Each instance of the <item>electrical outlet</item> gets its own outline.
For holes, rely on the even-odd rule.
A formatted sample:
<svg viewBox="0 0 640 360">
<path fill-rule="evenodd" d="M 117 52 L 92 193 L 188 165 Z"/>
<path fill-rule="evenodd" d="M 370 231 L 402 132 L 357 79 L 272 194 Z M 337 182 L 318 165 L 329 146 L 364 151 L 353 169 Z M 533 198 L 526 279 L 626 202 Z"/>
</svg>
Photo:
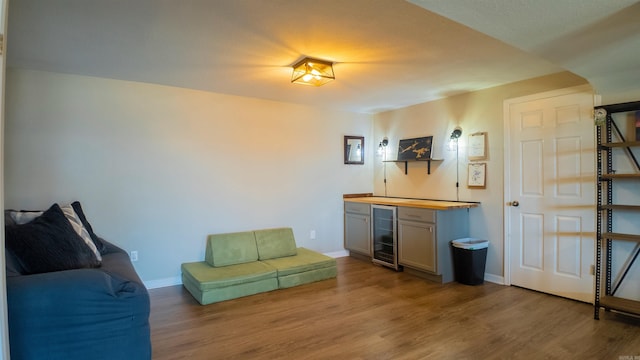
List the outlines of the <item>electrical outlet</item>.
<svg viewBox="0 0 640 360">
<path fill-rule="evenodd" d="M 131 251 L 130 254 L 130 258 L 132 262 L 134 262 L 138 261 L 138 251 Z"/>
<path fill-rule="evenodd" d="M 312 240 L 316 239 L 316 232 L 315 230 L 311 230 L 310 233 L 310 239 Z"/>
</svg>

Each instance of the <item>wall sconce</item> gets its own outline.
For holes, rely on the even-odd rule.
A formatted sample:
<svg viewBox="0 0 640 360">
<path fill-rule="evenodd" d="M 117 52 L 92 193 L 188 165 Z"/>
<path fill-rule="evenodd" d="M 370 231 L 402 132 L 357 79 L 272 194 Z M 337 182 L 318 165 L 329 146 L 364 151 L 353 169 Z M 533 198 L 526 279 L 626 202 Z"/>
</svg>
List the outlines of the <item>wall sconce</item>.
<svg viewBox="0 0 640 360">
<path fill-rule="evenodd" d="M 453 131 L 450 136 L 449 147 L 450 150 L 456 150 L 456 200 L 460 201 L 459 200 L 459 139 L 462 133 L 462 129 L 460 127 L 456 127 Z"/>
<path fill-rule="evenodd" d="M 379 143 L 378 152 L 379 155 L 385 154 L 386 156 L 386 148 L 388 144 L 388 138 L 386 137 L 384 137 L 382 141 Z"/>
<path fill-rule="evenodd" d="M 452 139 L 456 139 L 456 140 L 460 137 L 462 133 L 462 129 L 460 127 L 456 127 L 451 134 L 450 138 Z"/>
<path fill-rule="evenodd" d="M 292 66 L 293 70 L 291 81 L 293 83 L 308 85 L 320 86 L 325 84 L 330 81 L 335 79 L 333 68 L 333 62 L 306 57 L 301 60 Z"/>
<path fill-rule="evenodd" d="M 462 133 L 462 129 L 460 127 L 456 127 L 453 131 L 450 136 L 449 145 L 448 147 L 450 151 L 457 150 L 458 142 L 460 137 Z"/>
<path fill-rule="evenodd" d="M 383 155 L 383 173 L 384 193 L 385 198 L 387 195 L 387 184 L 386 163 L 386 157 L 387 153 L 386 149 L 388 145 L 389 142 L 387 137 L 384 137 L 382 141 L 379 143 L 378 152 L 379 155 Z"/>
</svg>

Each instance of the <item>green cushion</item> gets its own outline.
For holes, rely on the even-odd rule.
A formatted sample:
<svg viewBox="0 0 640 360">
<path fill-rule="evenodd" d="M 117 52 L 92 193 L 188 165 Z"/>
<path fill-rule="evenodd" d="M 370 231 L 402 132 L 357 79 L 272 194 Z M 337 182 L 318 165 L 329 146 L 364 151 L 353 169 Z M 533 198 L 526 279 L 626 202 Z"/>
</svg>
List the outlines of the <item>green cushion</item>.
<svg viewBox="0 0 640 360">
<path fill-rule="evenodd" d="M 246 232 L 208 235 L 205 257 L 205 261 L 210 265 L 216 267 L 252 262 L 258 260 L 258 253 L 254 233 L 250 231 Z"/>
<path fill-rule="evenodd" d="M 248 283 L 202 291 L 197 284 L 183 274 L 182 278 L 184 286 L 200 304 L 204 305 L 236 298 L 274 290 L 278 288 L 278 281 L 276 277 Z"/>
<path fill-rule="evenodd" d="M 212 267 L 205 262 L 200 262 L 184 263 L 181 265 L 183 276 L 193 282 L 202 291 L 248 283 L 259 281 L 265 279 L 274 278 L 278 275 L 276 269 L 265 263 L 256 261 L 256 262 L 225 266 L 226 267 Z"/>
<path fill-rule="evenodd" d="M 258 250 L 259 260 L 265 260 L 296 255 L 297 253 L 296 245 L 292 229 L 290 228 L 273 228 L 275 229 L 255 230 L 255 238 Z"/>
<path fill-rule="evenodd" d="M 336 267 L 336 261 L 335 259 L 320 253 L 302 247 L 297 249 L 297 255 L 295 256 L 284 257 L 275 259 L 265 260 L 263 262 L 277 269 L 278 273 L 278 277 L 320 269 L 331 267 Z"/>
<path fill-rule="evenodd" d="M 313 282 L 337 277 L 337 266 L 332 266 L 334 267 L 329 267 L 307 271 L 301 273 L 297 273 L 278 277 L 278 287 L 281 289 L 288 288 Z"/>
</svg>

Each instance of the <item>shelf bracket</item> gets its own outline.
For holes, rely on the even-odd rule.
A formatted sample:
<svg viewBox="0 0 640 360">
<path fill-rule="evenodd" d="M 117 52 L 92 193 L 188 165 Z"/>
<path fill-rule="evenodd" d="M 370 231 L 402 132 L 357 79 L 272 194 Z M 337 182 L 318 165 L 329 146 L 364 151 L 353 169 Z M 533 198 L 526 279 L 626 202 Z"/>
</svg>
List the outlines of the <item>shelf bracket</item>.
<svg viewBox="0 0 640 360">
<path fill-rule="evenodd" d="M 431 171 L 431 160 L 426 160 L 427 166 L 427 174 L 430 175 Z M 409 174 L 408 173 L 408 161 L 403 161 L 405 170 L 404 168 L 405 175 Z"/>
<path fill-rule="evenodd" d="M 400 163 L 404 163 L 404 172 L 406 176 L 408 173 L 408 163 L 411 162 L 426 162 L 427 164 L 427 174 L 430 175 L 431 173 L 431 162 L 434 161 L 442 161 L 442 159 L 426 159 L 422 160 L 386 160 L 383 162 L 393 162 L 397 164 Z"/>
</svg>

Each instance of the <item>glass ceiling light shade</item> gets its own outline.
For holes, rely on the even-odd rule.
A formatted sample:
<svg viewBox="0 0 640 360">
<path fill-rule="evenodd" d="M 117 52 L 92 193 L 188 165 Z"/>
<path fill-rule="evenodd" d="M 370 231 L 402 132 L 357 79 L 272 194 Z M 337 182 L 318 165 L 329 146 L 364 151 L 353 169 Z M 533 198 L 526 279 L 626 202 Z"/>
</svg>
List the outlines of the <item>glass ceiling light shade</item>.
<svg viewBox="0 0 640 360">
<path fill-rule="evenodd" d="M 308 85 L 319 86 L 323 85 L 330 81 L 335 79 L 333 68 L 333 63 L 328 61 L 310 58 L 306 57 L 292 66 L 293 70 L 291 81 L 293 83 Z"/>
</svg>

